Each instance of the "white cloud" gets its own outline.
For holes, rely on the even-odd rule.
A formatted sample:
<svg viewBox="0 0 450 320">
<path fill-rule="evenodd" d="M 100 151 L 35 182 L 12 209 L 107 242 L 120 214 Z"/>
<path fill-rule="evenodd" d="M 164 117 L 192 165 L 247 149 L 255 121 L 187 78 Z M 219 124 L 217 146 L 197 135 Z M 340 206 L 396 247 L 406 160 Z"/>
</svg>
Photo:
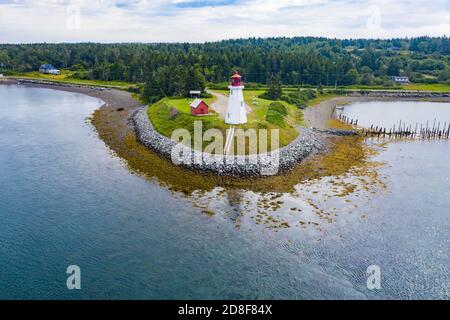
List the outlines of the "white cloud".
<svg viewBox="0 0 450 320">
<path fill-rule="evenodd" d="M 111 42 L 171 42 L 178 41 L 201 42 L 240 37 L 295 36 L 308 35 L 344 38 L 369 37 L 399 37 L 425 35 L 439 36 L 450 35 L 450 2 L 446 0 L 427 1 L 423 0 L 395 0 L 368 1 L 346 0 L 209 0 L 31 0 L 0 0 L 0 42 L 67 42 L 88 41 Z M 81 29 L 67 28 L 67 21 L 70 17 L 67 7 L 76 5 L 80 8 Z"/>
</svg>

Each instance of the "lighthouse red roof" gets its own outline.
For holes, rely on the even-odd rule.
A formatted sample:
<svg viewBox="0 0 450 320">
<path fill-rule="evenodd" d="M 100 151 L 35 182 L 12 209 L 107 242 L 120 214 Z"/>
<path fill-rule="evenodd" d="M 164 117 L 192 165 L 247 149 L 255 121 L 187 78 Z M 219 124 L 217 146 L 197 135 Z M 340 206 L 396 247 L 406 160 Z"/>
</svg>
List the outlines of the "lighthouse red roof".
<svg viewBox="0 0 450 320">
<path fill-rule="evenodd" d="M 231 78 L 231 85 L 234 86 L 242 86 L 242 81 L 241 83 L 242 78 L 237 71 L 236 71 L 234 75 Z"/>
</svg>

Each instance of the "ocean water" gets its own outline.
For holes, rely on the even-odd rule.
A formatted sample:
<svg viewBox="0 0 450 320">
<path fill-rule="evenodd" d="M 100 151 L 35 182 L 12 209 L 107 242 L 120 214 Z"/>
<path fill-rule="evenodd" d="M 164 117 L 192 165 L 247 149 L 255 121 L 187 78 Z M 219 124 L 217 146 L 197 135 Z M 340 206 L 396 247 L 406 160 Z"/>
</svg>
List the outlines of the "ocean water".
<svg viewBox="0 0 450 320">
<path fill-rule="evenodd" d="M 112 156 L 86 119 L 101 104 L 99 100 L 78 94 L 17 86 L 0 86 L 0 299 L 332 299 L 342 298 L 371 299 L 450 298 L 449 244 L 450 236 L 450 143 L 441 141 L 392 143 L 385 148 L 373 159 L 385 163 L 378 169 L 386 182 L 386 188 L 368 196 L 363 192 L 349 196 L 353 206 L 336 197 L 323 204 L 324 208 L 335 206 L 339 217 L 332 223 L 319 223 L 320 228 L 291 228 L 280 232 L 248 223 L 236 227 L 236 217 L 230 214 L 206 215 L 194 204 L 195 199 L 171 192 L 160 184 L 130 173 L 121 160 Z M 245 208 L 244 200 L 256 196 L 245 190 L 225 191 L 225 196 L 219 197 L 213 192 L 209 193 L 210 201 L 231 212 L 236 208 Z M 66 270 L 69 265 L 78 265 L 81 269 L 81 290 L 71 291 L 66 288 Z M 378 265 L 381 270 L 381 290 L 368 290 L 366 270 L 369 265 Z M 283 194 L 287 207 L 279 208 L 277 213 L 305 205 L 305 193 Z"/>
<path fill-rule="evenodd" d="M 439 128 L 442 130 L 444 126 L 448 130 L 450 122 L 450 103 L 442 103 L 422 101 L 385 101 L 381 102 L 374 101 L 370 102 L 362 102 L 349 105 L 344 107 L 344 114 L 351 119 L 358 119 L 359 126 L 370 127 L 371 125 L 389 129 L 395 126 L 398 130 L 401 120 L 402 126 L 411 126 L 414 130 L 417 123 L 419 130 L 421 123 L 425 128 L 427 124 L 431 127 L 435 125 L 436 129 L 440 123 Z"/>
</svg>

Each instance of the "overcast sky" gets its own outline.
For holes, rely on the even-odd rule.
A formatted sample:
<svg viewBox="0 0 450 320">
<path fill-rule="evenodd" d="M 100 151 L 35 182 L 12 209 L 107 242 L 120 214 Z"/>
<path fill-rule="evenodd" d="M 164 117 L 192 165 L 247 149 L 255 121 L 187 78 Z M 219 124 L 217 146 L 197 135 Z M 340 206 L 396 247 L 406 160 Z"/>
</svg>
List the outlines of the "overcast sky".
<svg viewBox="0 0 450 320">
<path fill-rule="evenodd" d="M 200 42 L 245 37 L 294 36 L 321 36 L 343 38 L 375 38 L 408 37 L 424 35 L 437 36 L 450 35 L 450 0 L 385 0 L 373 1 L 351 0 L 127 0 L 0 0 L 0 43 L 47 42 Z"/>
</svg>

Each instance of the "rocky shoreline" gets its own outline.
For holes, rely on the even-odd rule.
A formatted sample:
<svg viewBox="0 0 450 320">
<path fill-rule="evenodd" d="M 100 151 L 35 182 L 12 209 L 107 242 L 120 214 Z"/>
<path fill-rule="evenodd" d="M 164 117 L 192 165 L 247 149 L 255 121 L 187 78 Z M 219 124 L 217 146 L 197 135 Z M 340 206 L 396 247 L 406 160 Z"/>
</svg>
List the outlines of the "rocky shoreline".
<svg viewBox="0 0 450 320">
<path fill-rule="evenodd" d="M 58 89 L 65 88 L 79 88 L 96 90 L 101 91 L 110 89 L 108 87 L 100 86 L 96 86 L 84 84 L 67 83 L 55 81 L 47 80 L 30 79 L 22 78 L 5 78 L 0 80 L 2 82 L 5 84 L 23 85 L 39 87 L 50 87 L 54 86 Z"/>
<path fill-rule="evenodd" d="M 147 112 L 147 108 L 141 108 L 133 114 L 133 121 L 136 134 L 138 139 L 142 144 L 175 163 L 191 169 L 210 172 L 222 176 L 226 175 L 235 176 L 246 176 L 244 177 L 274 175 L 291 169 L 294 165 L 303 161 L 310 156 L 316 154 L 326 151 L 328 146 L 326 139 L 328 134 L 344 135 L 344 133 L 338 132 L 319 132 L 311 129 L 303 128 L 299 129 L 301 135 L 287 146 L 275 151 L 256 155 L 242 156 L 244 155 L 214 155 L 194 150 L 170 139 L 160 134 L 155 130 L 148 117 Z M 184 161 L 178 161 L 181 157 Z"/>
<path fill-rule="evenodd" d="M 198 172 L 210 173 L 214 176 L 244 177 L 253 177 L 271 175 L 290 171 L 295 165 L 305 161 L 308 157 L 318 154 L 325 154 L 330 148 L 329 137 L 355 135 L 350 131 L 329 130 L 327 124 L 337 103 L 347 103 L 365 101 L 390 100 L 395 99 L 403 100 L 426 99 L 432 101 L 444 100 L 449 101 L 450 94 L 445 93 L 389 92 L 380 91 L 369 94 L 358 93 L 330 99 L 305 110 L 305 117 L 314 129 L 300 128 L 300 136 L 289 145 L 275 152 L 264 154 L 254 157 L 230 156 L 216 156 L 191 150 L 186 150 L 190 155 L 190 164 L 176 167 L 193 169 Z M 15 84 L 80 93 L 102 99 L 105 103 L 93 117 L 93 123 L 102 138 L 113 150 L 130 157 L 126 138 L 132 136 L 149 152 L 154 151 L 155 155 L 161 155 L 161 161 L 172 164 L 172 149 L 178 144 L 155 131 L 142 104 L 133 98 L 129 92 L 110 88 L 92 87 L 81 85 L 60 84 L 52 82 L 40 81 L 26 81 L 22 82 L 17 79 L 2 78 L 0 84 Z M 160 161 L 157 157 L 152 156 L 152 161 Z M 136 158 L 131 158 L 136 162 L 142 161 Z M 172 165 L 171 170 L 176 168 Z"/>
</svg>

